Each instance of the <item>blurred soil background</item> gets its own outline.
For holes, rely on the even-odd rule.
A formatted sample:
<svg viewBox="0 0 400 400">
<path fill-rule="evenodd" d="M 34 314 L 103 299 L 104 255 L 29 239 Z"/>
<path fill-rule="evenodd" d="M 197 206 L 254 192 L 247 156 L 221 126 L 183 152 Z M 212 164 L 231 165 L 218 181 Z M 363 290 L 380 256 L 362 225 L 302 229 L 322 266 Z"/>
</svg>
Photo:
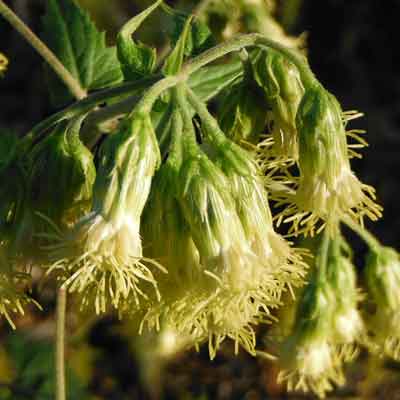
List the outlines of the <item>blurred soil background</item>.
<svg viewBox="0 0 400 400">
<path fill-rule="evenodd" d="M 385 244 L 399 248 L 400 226 L 399 206 L 400 202 L 400 64 L 397 58 L 399 38 L 400 4 L 398 0 L 377 1 L 373 0 L 279 0 L 275 16 L 294 36 L 306 31 L 309 60 L 313 70 L 327 89 L 336 95 L 345 110 L 356 109 L 365 113 L 365 117 L 354 122 L 351 127 L 367 129 L 370 147 L 363 151 L 364 159 L 353 161 L 353 167 L 363 181 L 376 187 L 379 200 L 385 207 L 384 219 L 370 227 Z M 207 349 L 179 354 L 167 361 L 152 354 L 153 338 L 132 338 L 126 327 L 113 318 L 105 318 L 95 321 L 85 316 L 80 319 L 70 315 L 69 327 L 72 337 L 69 350 L 70 399 L 143 400 L 147 399 L 182 400 L 250 400 L 307 398 L 299 395 L 287 395 L 283 387 L 276 384 L 276 367 L 269 360 L 255 359 L 241 352 L 236 358 L 233 354 L 233 345 L 229 342 L 213 362 L 209 361 Z M 53 291 L 49 288 L 39 295 L 46 312 L 42 313 L 31 311 L 18 321 L 19 330 L 13 334 L 3 321 L 0 322 L 0 400 L 52 400 L 53 363 L 52 346 L 49 340 L 54 332 L 52 317 L 54 310 Z M 48 100 L 41 60 L 25 41 L 2 20 L 0 20 L 0 51 L 8 56 L 10 63 L 9 70 L 0 83 L 0 127 L 22 134 L 53 111 Z M 371 358 L 362 353 L 357 362 L 349 366 L 347 373 L 348 384 L 328 398 L 366 399 L 400 399 L 400 365 Z M 98 26 L 108 31 L 110 40 L 126 20 L 151 2 L 141 0 L 80 0 L 81 4 L 89 9 Z M 40 32 L 40 18 L 44 9 L 44 2 L 37 0 L 11 0 L 7 2 L 35 32 Z M 162 46 L 167 26 L 162 19 L 156 20 L 142 32 L 142 40 Z M 194 9 L 196 2 L 184 1 L 179 4 L 186 10 Z M 354 239 L 355 254 L 361 254 L 364 249 L 359 241 Z"/>
</svg>

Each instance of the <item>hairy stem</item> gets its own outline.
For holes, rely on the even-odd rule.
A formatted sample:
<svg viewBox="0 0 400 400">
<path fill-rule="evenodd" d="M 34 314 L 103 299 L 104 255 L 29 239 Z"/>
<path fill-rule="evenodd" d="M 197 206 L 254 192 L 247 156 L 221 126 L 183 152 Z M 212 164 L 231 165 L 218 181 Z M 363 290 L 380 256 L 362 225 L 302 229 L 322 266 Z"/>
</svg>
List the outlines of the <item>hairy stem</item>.
<svg viewBox="0 0 400 400">
<path fill-rule="evenodd" d="M 29 133 L 30 135 L 35 136 L 62 121 L 76 116 L 80 114 L 84 114 L 93 109 L 97 106 L 111 99 L 122 96 L 132 94 L 139 90 L 141 90 L 153 83 L 157 82 L 161 77 L 157 76 L 128 83 L 115 87 L 97 92 L 91 95 L 52 115 L 35 126 L 32 129 Z"/>
<path fill-rule="evenodd" d="M 1 0 L 0 1 L 0 14 L 14 27 L 47 62 L 76 98 L 79 99 L 86 97 L 86 91 L 82 88 L 80 84 L 64 66 L 54 54 L 16 14 Z"/>
<path fill-rule="evenodd" d="M 316 257 L 316 265 L 319 270 L 320 273 L 318 275 L 319 279 L 325 280 L 327 274 L 328 254 L 330 242 L 331 241 L 330 236 L 327 229 L 326 231 L 326 228 L 322 234 L 322 237 L 319 246 Z"/>
<path fill-rule="evenodd" d="M 314 85 L 318 82 L 309 67 L 306 59 L 296 51 L 288 48 L 259 34 L 248 34 L 239 36 L 208 50 L 186 63 L 179 74 L 160 79 L 160 76 L 152 77 L 122 85 L 111 89 L 107 89 L 90 96 L 55 114 L 33 128 L 30 134 L 34 135 L 45 130 L 64 119 L 73 117 L 80 113 L 88 112 L 89 110 L 111 98 L 131 94 L 141 88 L 143 89 L 153 83 L 145 95 L 138 104 L 136 110 L 141 109 L 141 112 L 150 112 L 153 105 L 156 100 L 165 90 L 169 89 L 179 83 L 183 83 L 189 80 L 189 78 L 203 67 L 212 62 L 230 53 L 241 50 L 247 47 L 269 47 L 279 51 L 292 62 L 296 65 L 301 75 L 304 86 L 309 87 Z"/>
<path fill-rule="evenodd" d="M 55 361 L 56 369 L 55 367 L 56 375 L 56 400 L 66 400 L 65 368 L 65 331 L 66 311 L 66 307 L 67 293 L 65 289 L 59 287 L 57 295 L 56 325 L 56 344 Z"/>
<path fill-rule="evenodd" d="M 372 234 L 367 230 L 366 229 L 355 222 L 349 217 L 345 215 L 342 219 L 343 224 L 344 223 L 360 237 L 371 249 L 376 249 L 380 247 L 381 246 L 380 242 L 376 239 L 374 235 Z"/>
</svg>

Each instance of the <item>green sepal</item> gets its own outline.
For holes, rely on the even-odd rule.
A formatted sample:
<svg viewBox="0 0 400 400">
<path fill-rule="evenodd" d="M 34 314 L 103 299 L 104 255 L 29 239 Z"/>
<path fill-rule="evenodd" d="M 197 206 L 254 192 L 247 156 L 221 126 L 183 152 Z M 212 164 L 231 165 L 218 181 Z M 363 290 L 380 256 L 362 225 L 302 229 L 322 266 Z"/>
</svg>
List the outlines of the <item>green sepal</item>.
<svg viewBox="0 0 400 400">
<path fill-rule="evenodd" d="M 125 24 L 117 36 L 117 53 L 125 80 L 138 80 L 152 73 L 156 65 L 156 50 L 139 42 L 135 42 L 132 38 L 133 33 L 138 29 L 141 24 L 163 1 L 159 0 L 142 12 L 134 17 Z"/>
<path fill-rule="evenodd" d="M 341 171 L 331 170 L 342 167 L 343 162 L 347 160 L 347 152 L 346 137 L 342 117 L 342 110 L 336 98 L 319 85 L 307 90 L 299 106 L 296 118 L 296 125 L 299 137 L 299 153 L 300 167 L 304 173 L 319 174 L 330 172 L 329 176 L 336 176 Z"/>
<path fill-rule="evenodd" d="M 297 340 L 303 344 L 314 341 L 325 340 L 331 333 L 333 326 L 333 314 L 335 307 L 335 300 L 334 295 L 330 287 L 326 283 L 319 281 L 315 281 L 315 274 L 304 290 L 300 299 L 296 312 L 296 319 L 295 328 Z"/>
<path fill-rule="evenodd" d="M 47 0 L 47 14 L 43 17 L 44 39 L 46 43 L 72 75 L 80 84 L 83 89 L 92 90 L 109 87 L 122 81 L 122 74 L 115 47 L 106 47 L 105 32 L 99 32 L 87 13 L 73 0 Z M 56 106 L 61 106 L 73 100 L 73 96 L 51 69 L 46 66 L 52 103 Z"/>
</svg>

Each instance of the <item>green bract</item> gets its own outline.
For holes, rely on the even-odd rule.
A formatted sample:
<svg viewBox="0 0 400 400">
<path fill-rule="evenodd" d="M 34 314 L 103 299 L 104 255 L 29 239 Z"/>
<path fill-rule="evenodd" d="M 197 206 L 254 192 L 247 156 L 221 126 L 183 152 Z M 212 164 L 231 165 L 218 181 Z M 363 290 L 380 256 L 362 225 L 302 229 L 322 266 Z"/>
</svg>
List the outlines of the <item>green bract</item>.
<svg viewBox="0 0 400 400">
<path fill-rule="evenodd" d="M 273 141 L 271 155 L 285 159 L 298 159 L 298 135 L 296 125 L 296 114 L 304 93 L 304 89 L 299 72 L 294 64 L 289 61 L 278 52 L 273 50 L 261 51 L 253 65 L 254 74 L 257 82 L 264 91 L 271 109 L 268 119 L 271 127 Z"/>
<path fill-rule="evenodd" d="M 92 187 L 95 179 L 96 173 L 92 154 L 79 139 L 79 133 L 81 121 L 74 121 L 70 124 L 61 124 L 51 134 L 36 145 L 29 154 L 27 165 L 29 173 L 30 206 L 34 212 L 42 214 L 58 225 L 73 223 L 86 211 L 90 208 L 92 193 Z"/>
</svg>

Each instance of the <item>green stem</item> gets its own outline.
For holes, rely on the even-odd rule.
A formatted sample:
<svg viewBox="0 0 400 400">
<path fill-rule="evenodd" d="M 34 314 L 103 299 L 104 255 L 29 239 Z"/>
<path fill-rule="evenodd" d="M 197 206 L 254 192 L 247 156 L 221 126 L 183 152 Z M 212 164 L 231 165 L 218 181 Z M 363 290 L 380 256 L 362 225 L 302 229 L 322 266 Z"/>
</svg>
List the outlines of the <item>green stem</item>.
<svg viewBox="0 0 400 400">
<path fill-rule="evenodd" d="M 180 110 L 183 120 L 183 137 L 182 139 L 185 152 L 188 155 L 197 155 L 199 150 L 193 125 L 192 115 L 190 113 L 190 106 L 187 101 L 186 98 L 187 89 L 185 85 L 181 83 L 176 88 L 176 100 Z"/>
<path fill-rule="evenodd" d="M 214 117 L 209 111 L 205 103 L 201 101 L 198 97 L 189 87 L 185 85 L 185 89 L 188 96 L 189 101 L 191 105 L 195 110 L 198 114 L 207 131 L 211 135 L 210 139 L 219 140 L 226 141 L 226 137 L 221 130 L 217 121 Z"/>
<path fill-rule="evenodd" d="M 367 230 L 366 229 L 355 222 L 349 217 L 345 216 L 341 218 L 343 223 L 344 223 L 360 237 L 372 250 L 375 250 L 382 246 L 381 245 L 380 242 L 376 239 L 374 235 L 372 234 Z"/>
<path fill-rule="evenodd" d="M 56 376 L 56 400 L 66 400 L 65 368 L 65 332 L 66 310 L 66 304 L 67 294 L 65 289 L 59 288 L 57 295 L 56 325 L 56 350 L 55 354 Z"/>
<path fill-rule="evenodd" d="M 281 52 L 292 62 L 296 65 L 301 75 L 304 86 L 309 87 L 315 84 L 317 81 L 309 67 L 305 58 L 294 50 L 289 49 L 282 45 L 258 34 L 241 35 L 203 53 L 199 56 L 186 63 L 179 74 L 175 76 L 170 76 L 160 80 L 153 84 L 139 103 L 135 109 L 146 113 L 150 112 L 153 105 L 156 100 L 161 93 L 179 83 L 186 82 L 190 76 L 209 63 L 218 59 L 232 52 L 241 50 L 247 47 L 271 47 Z M 83 113 L 111 98 L 121 96 L 130 92 L 147 86 L 159 78 L 155 77 L 151 77 L 138 81 L 129 83 L 112 89 L 104 90 L 86 98 L 59 112 L 34 127 L 31 133 L 33 135 L 46 129 L 66 118 L 70 118 L 78 113 Z"/>
<path fill-rule="evenodd" d="M 244 48 L 250 47 L 273 48 L 281 53 L 298 68 L 303 83 L 306 88 L 314 86 L 317 81 L 309 66 L 305 57 L 295 50 L 291 49 L 260 34 L 253 34 L 241 35 L 231 39 L 206 51 L 186 64 L 183 68 L 181 74 L 184 76 L 188 76 L 207 64 L 232 52 L 239 51 Z"/>
<path fill-rule="evenodd" d="M 182 78 L 178 75 L 176 76 L 169 76 L 165 78 L 160 80 L 152 86 L 148 90 L 142 98 L 138 103 L 134 109 L 132 113 L 137 112 L 146 113 L 144 114 L 150 113 L 154 103 L 161 94 L 166 90 L 175 86 Z"/>
<path fill-rule="evenodd" d="M 92 109 L 110 99 L 133 93 L 139 90 L 142 90 L 160 79 L 160 77 L 152 77 L 128 83 L 115 87 L 97 92 L 91 95 L 52 115 L 35 126 L 32 129 L 29 133 L 33 137 L 45 131 L 63 120 L 72 118 L 80 114 L 88 113 Z"/>
<path fill-rule="evenodd" d="M 316 259 L 316 266 L 318 269 L 318 278 L 322 280 L 323 281 L 325 281 L 327 274 L 328 254 L 330 242 L 331 241 L 330 236 L 328 232 L 329 231 L 325 229 L 317 252 Z"/>
<path fill-rule="evenodd" d="M 0 14 L 14 27 L 47 62 L 76 98 L 79 99 L 86 97 L 86 91 L 82 88 L 80 84 L 64 66 L 54 54 L 16 14 L 1 0 L 0 1 Z"/>
</svg>

